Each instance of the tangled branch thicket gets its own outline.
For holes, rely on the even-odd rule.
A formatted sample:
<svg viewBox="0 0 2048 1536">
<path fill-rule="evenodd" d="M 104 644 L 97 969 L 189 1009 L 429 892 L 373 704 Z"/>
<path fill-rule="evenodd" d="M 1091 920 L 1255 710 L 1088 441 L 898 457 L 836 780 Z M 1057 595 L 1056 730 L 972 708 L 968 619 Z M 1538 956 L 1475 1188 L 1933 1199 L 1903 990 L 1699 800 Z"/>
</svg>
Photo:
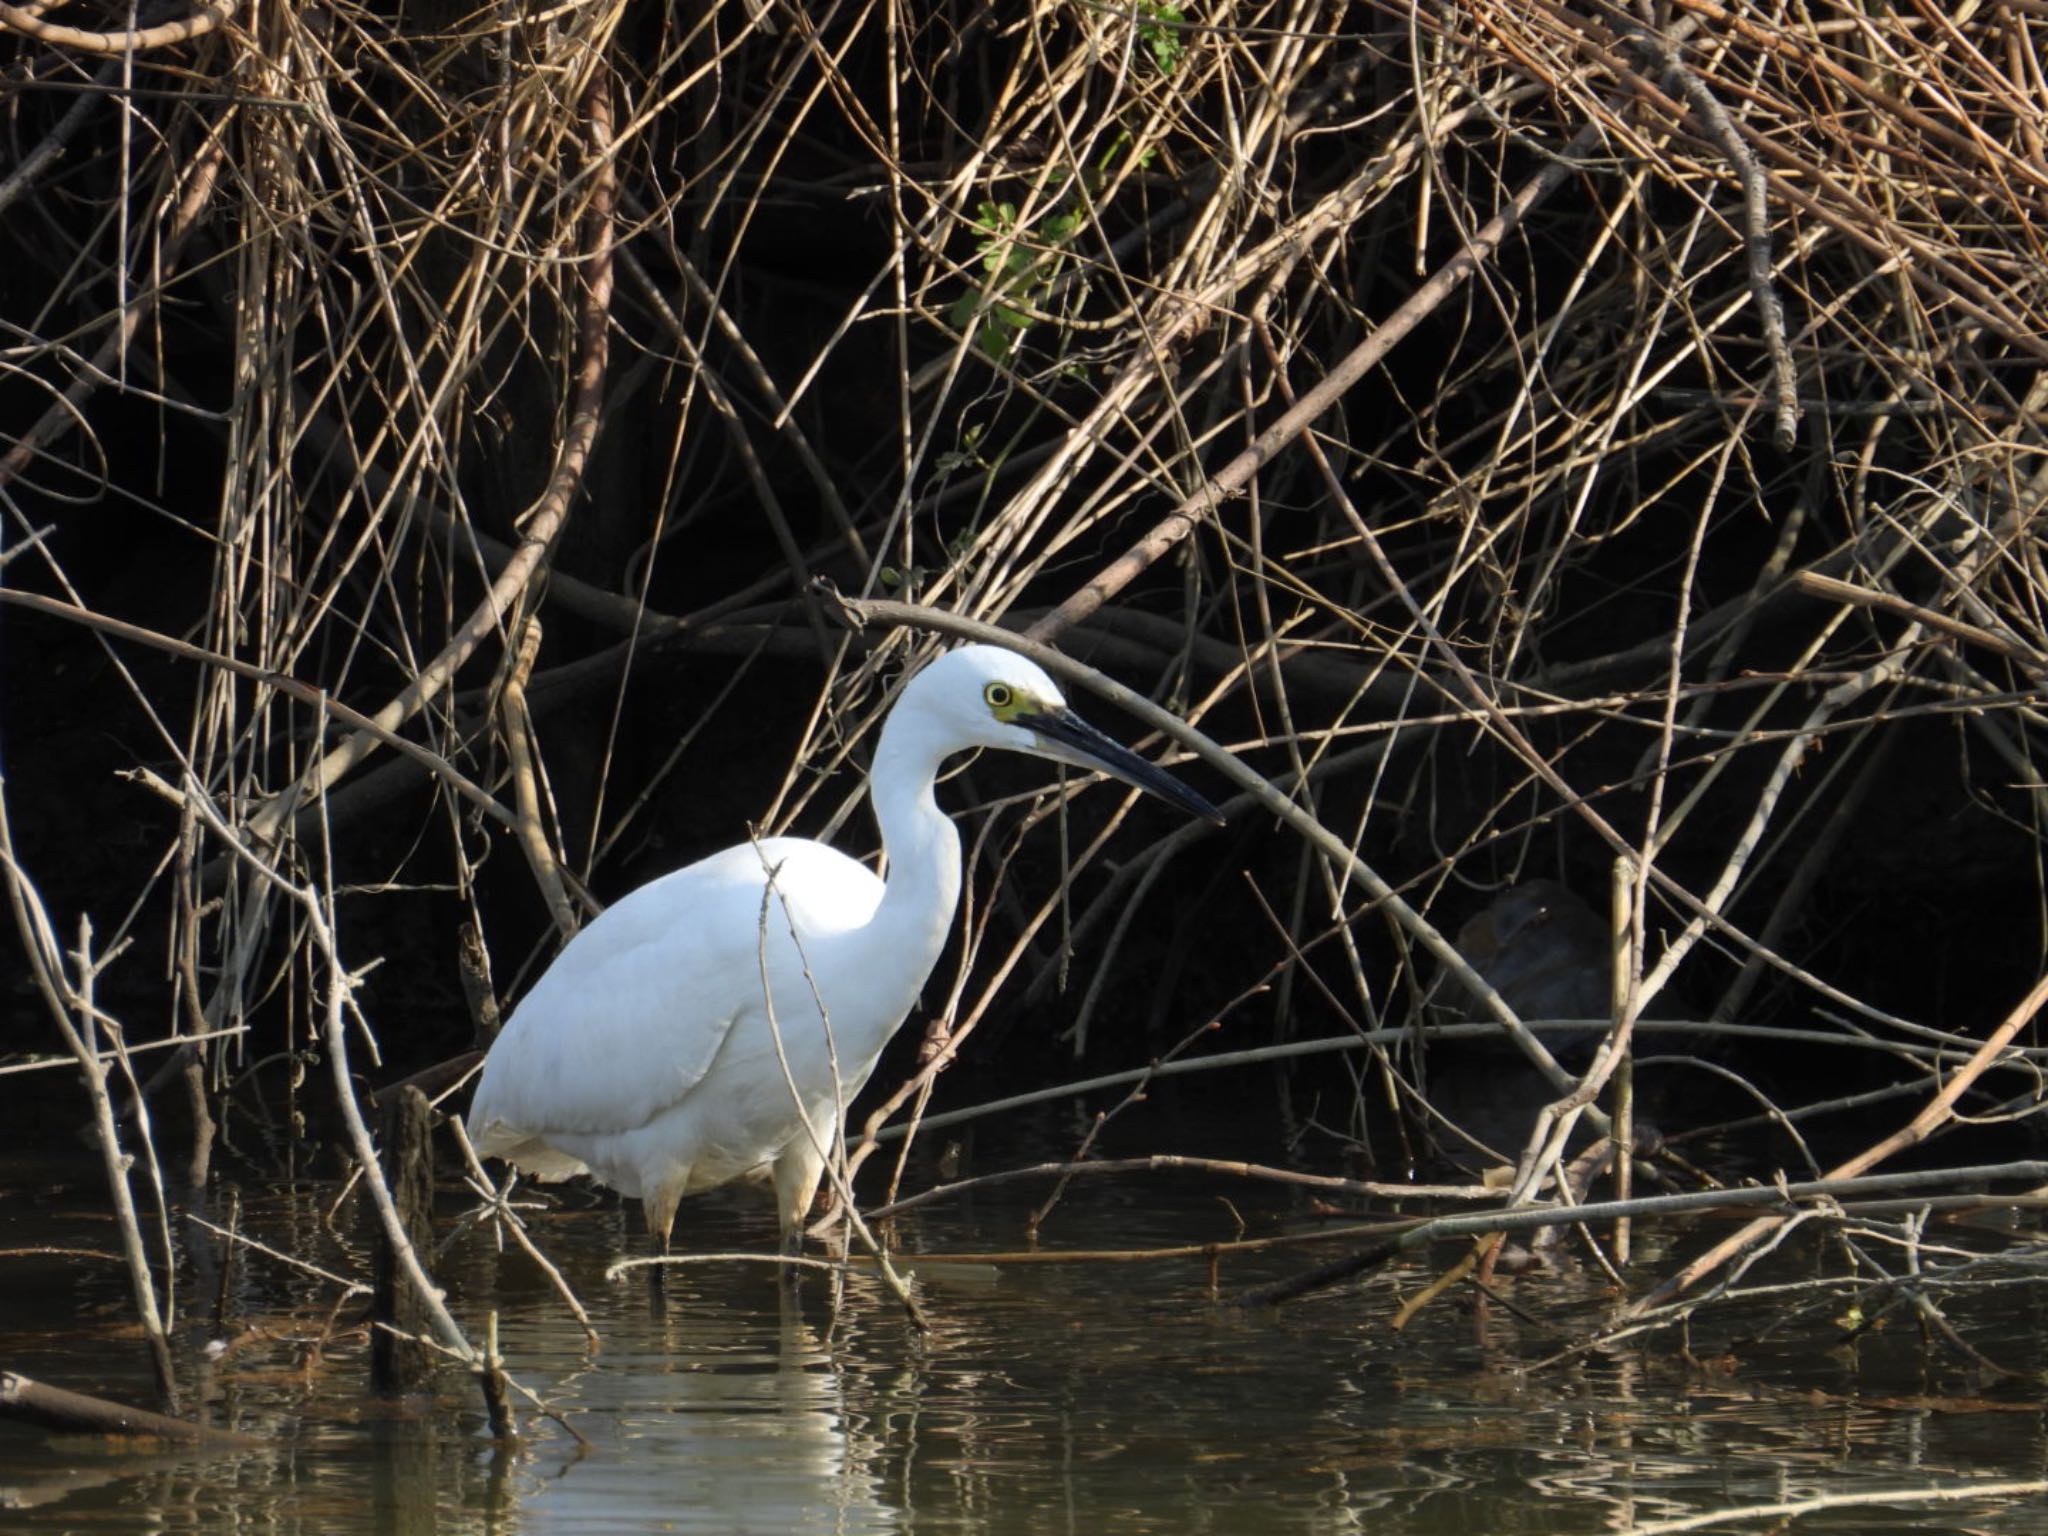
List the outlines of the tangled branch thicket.
<svg viewBox="0 0 2048 1536">
<path fill-rule="evenodd" d="M 461 1050 L 454 978 L 508 995 L 591 900 L 726 841 L 744 820 L 821 831 L 845 820 L 885 679 L 928 635 L 842 630 L 816 583 L 1028 630 L 1168 701 L 1282 788 L 1356 856 L 1293 840 L 1244 800 L 1229 832 L 1122 833 L 1009 800 L 971 833 L 984 865 L 961 965 L 932 984 L 928 1069 L 992 1008 L 1053 999 L 1074 1049 L 1115 1067 L 1159 1053 L 1219 1017 L 1233 1045 L 1421 1022 L 1454 934 L 1502 887 L 1540 876 L 1625 913 L 1622 1015 L 1785 1026 L 1961 1059 L 2031 989 L 2045 958 L 2040 711 L 2048 606 L 2036 511 L 2048 489 L 2048 12 L 2035 2 L 1723 6 L 1712 0 L 1241 4 L 524 6 L 217 4 L 163 11 L 6 5 L 4 367 L 11 871 L 142 950 L 98 977 L 141 1038 L 235 1035 L 179 1057 L 232 1136 L 291 1155 L 293 1057 L 315 1050 L 328 972 L 292 906 L 221 847 L 194 799 L 332 909 L 372 1031 L 394 1075 Z M 1406 1055 L 1356 1056 L 1355 1126 L 1423 1087 Z M 2024 1117 L 2040 1097 L 2011 1054 L 1969 1110 Z M 987 867 L 1022 857 L 1059 871 L 1067 894 L 1024 906 Z"/>
</svg>

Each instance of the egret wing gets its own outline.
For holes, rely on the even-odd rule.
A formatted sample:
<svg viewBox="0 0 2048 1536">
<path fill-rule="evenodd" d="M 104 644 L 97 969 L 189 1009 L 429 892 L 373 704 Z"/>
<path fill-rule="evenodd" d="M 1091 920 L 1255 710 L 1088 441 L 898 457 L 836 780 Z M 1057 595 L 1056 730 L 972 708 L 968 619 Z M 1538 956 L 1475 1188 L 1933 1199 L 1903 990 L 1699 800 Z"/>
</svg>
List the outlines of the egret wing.
<svg viewBox="0 0 2048 1536">
<path fill-rule="evenodd" d="M 760 973 L 764 941 L 773 955 L 790 947 L 789 923 L 808 936 L 866 923 L 880 899 L 883 883 L 867 869 L 822 844 L 794 839 L 768 839 L 720 853 L 638 888 L 576 935 L 516 1010 L 488 1058 L 469 1118 L 480 1148 L 488 1153 L 552 1134 L 614 1134 L 640 1127 L 706 1082 L 737 1020 L 762 1010 Z M 782 900 L 771 904 L 763 926 L 763 896 L 770 867 Z"/>
</svg>

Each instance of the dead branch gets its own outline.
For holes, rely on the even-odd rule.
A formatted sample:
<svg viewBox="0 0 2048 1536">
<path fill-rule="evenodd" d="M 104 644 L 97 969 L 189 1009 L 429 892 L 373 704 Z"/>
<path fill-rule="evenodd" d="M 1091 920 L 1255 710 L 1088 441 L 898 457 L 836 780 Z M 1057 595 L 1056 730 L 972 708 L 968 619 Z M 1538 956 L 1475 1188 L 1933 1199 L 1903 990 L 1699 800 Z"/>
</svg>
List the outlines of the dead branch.
<svg viewBox="0 0 2048 1536">
<path fill-rule="evenodd" d="M 1832 1175 L 1824 1179 L 1577 1204 L 1564 1203 L 1431 1218 L 1405 1223 L 1383 1240 L 1297 1275 L 1243 1292 L 1231 1300 L 1238 1306 L 1275 1305 L 1326 1289 L 1374 1269 L 1395 1257 L 1445 1239 L 1540 1230 L 1563 1225 L 1642 1219 L 1721 1207 L 1729 1209 L 1781 1204 L 1810 1210 L 1799 1202 L 1818 1202 L 1829 1210 L 1854 1211 L 1857 1197 L 1898 1190 L 1948 1189 L 1989 1177 L 2031 1182 L 2048 1177 L 2048 1163 L 2029 1160 L 1967 1169 L 1929 1169 L 1889 1175 Z M 1780 1226 L 1788 1217 L 1772 1216 L 1751 1225 Z M 2039 1190 L 2012 1199 L 2025 1200 L 2038 1196 Z M 1630 1317 L 1646 1309 L 1631 1307 Z"/>
<path fill-rule="evenodd" d="M 1946 1079 L 1939 1090 L 1906 1125 L 1830 1170 L 1828 1179 L 1853 1179 L 1899 1152 L 1922 1143 L 1956 1118 L 1956 1105 L 1977 1079 L 2007 1051 L 2016 1035 L 2031 1023 L 2048 1000 L 2048 976 L 2044 976 L 2013 1009 L 1968 1062 Z M 1702 1279 L 1750 1251 L 1780 1224 L 1783 1218 L 1767 1217 L 1750 1222 L 1629 1305 L 1623 1313 L 1624 1321 L 1638 1318 L 1690 1289 Z"/>
<path fill-rule="evenodd" d="M 91 31 L 46 21 L 32 11 L 10 4 L 0 3 L 0 25 L 52 46 L 106 54 L 147 52 L 205 36 L 233 17 L 239 0 L 207 0 L 186 17 L 133 30 Z"/>
<path fill-rule="evenodd" d="M 223 1450 L 266 1448 L 268 1441 L 45 1384 L 12 1371 L 0 1372 L 0 1417 L 59 1433 L 148 1438 Z"/>
<path fill-rule="evenodd" d="M 35 983 L 61 1036 L 71 1049 L 83 1077 L 134 1298 L 160 1396 L 174 1414 L 180 1398 L 167 1337 L 167 1317 L 160 1305 L 129 1182 L 130 1155 L 124 1151 L 107 1081 L 107 1064 L 94 1046 L 102 1018 L 91 999 L 97 965 L 91 951 L 91 922 L 82 916 L 80 944 L 73 957 L 77 980 L 72 981 L 41 898 L 16 860 L 4 779 L 0 779 L 0 875 L 4 877 L 16 925 Z"/>
</svg>

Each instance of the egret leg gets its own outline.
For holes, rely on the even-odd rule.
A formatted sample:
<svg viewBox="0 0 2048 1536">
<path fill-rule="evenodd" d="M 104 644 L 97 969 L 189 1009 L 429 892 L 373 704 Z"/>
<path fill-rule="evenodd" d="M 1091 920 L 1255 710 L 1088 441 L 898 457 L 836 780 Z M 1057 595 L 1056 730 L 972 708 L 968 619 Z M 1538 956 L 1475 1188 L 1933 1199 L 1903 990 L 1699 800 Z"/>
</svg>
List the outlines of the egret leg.
<svg viewBox="0 0 2048 1536">
<path fill-rule="evenodd" d="M 667 1315 L 665 1280 L 665 1266 L 659 1264 L 648 1267 L 648 1300 L 651 1320 L 661 1322 Z M 660 1257 L 668 1257 L 668 1245 L 665 1237 L 660 1246 Z"/>
<path fill-rule="evenodd" d="M 778 1250 L 785 1260 L 793 1260 L 801 1257 L 803 1245 L 802 1224 L 784 1226 Z M 786 1297 L 793 1295 L 799 1286 L 802 1272 L 800 1264 L 784 1263 L 778 1266 L 778 1274 L 781 1288 Z"/>
<path fill-rule="evenodd" d="M 801 1256 L 804 1230 L 822 1176 L 823 1158 L 808 1136 L 800 1136 L 775 1162 L 773 1170 L 781 1227 L 780 1253 L 786 1260 Z M 800 1274 L 800 1267 L 793 1264 L 780 1265 L 784 1284 L 794 1286 Z"/>
<path fill-rule="evenodd" d="M 682 1183 L 677 1182 L 654 1187 L 643 1201 L 644 1216 L 651 1235 L 655 1239 L 660 1257 L 666 1259 L 671 1251 L 671 1237 L 675 1213 L 681 1197 Z M 649 1266 L 651 1310 L 657 1319 L 666 1314 L 665 1280 L 666 1264 Z"/>
</svg>

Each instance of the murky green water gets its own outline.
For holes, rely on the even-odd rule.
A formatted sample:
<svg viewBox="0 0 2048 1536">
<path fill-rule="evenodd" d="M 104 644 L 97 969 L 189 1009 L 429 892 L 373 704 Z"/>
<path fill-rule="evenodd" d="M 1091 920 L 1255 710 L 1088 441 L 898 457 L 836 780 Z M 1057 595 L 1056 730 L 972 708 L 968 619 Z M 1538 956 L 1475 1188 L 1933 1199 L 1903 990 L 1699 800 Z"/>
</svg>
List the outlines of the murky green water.
<svg viewBox="0 0 2048 1536">
<path fill-rule="evenodd" d="M 855 1278 L 836 1314 L 816 1279 L 787 1307 L 765 1268 L 718 1264 L 675 1271 L 659 1318 L 641 1279 L 603 1280 L 612 1257 L 646 1251 L 635 1210 L 569 1195 L 533 1224 L 591 1310 L 604 1344 L 596 1354 L 528 1261 L 473 1235 L 440 1260 L 458 1315 L 478 1336 L 493 1305 L 509 1369 L 590 1442 L 531 1412 L 517 1451 L 494 1448 L 467 1379 L 448 1371 L 438 1402 L 382 1402 L 368 1393 L 361 1304 L 272 1260 L 246 1253 L 221 1277 L 195 1245 L 182 1278 L 181 1362 L 207 1417 L 261 1436 L 269 1448 L 219 1456 L 132 1451 L 0 1425 L 0 1531 L 508 1532 L 1216 1531 L 1611 1532 L 1761 1504 L 2041 1477 L 2048 1453 L 2042 1394 L 1989 1380 L 1906 1324 L 1846 1351 L 1823 1315 L 1757 1341 L 1768 1307 L 1710 1314 L 1694 1329 L 1690 1365 L 1670 1332 L 1609 1354 L 1538 1368 L 1602 1316 L 1604 1283 L 1571 1260 L 1500 1283 L 1497 1303 L 1457 1292 L 1395 1335 L 1385 1319 L 1449 1254 L 1384 1273 L 1362 1287 L 1249 1317 L 1212 1306 L 1199 1263 L 1042 1265 L 920 1274 L 934 1329 L 920 1340 L 873 1281 Z M 149 1401 L 125 1282 L 117 1267 L 68 1257 L 0 1257 L 0 1366 L 89 1392 Z M 1077 1186 L 1046 1233 L 1047 1247 L 1130 1248 L 1232 1237 L 1237 1223 L 1211 1185 L 1154 1179 Z M 352 1199 L 327 1221 L 336 1186 L 241 1187 L 243 1231 L 342 1273 L 364 1274 L 363 1215 Z M 0 1246 L 114 1247 L 93 1168 L 82 1164 L 0 1189 Z M 2011 1497 L 1849 1506 L 1798 1520 L 1796 1530 L 2048 1532 L 2048 1501 Z M 951 1252 L 1015 1249 L 1034 1188 L 905 1219 L 903 1245 Z M 1996 1291 L 1950 1315 L 2009 1363 L 2048 1363 L 2048 1321 L 2039 1284 Z M 761 1203 L 736 1195 L 686 1206 L 688 1249 L 773 1248 L 772 1222 Z M 1293 1198 L 1239 1185 L 1226 1191 L 1254 1234 L 1306 1224 Z M 1334 1249 L 1232 1261 L 1225 1287 L 1256 1284 Z M 1717 1530 L 1781 1529 L 1762 1515 Z"/>
</svg>

